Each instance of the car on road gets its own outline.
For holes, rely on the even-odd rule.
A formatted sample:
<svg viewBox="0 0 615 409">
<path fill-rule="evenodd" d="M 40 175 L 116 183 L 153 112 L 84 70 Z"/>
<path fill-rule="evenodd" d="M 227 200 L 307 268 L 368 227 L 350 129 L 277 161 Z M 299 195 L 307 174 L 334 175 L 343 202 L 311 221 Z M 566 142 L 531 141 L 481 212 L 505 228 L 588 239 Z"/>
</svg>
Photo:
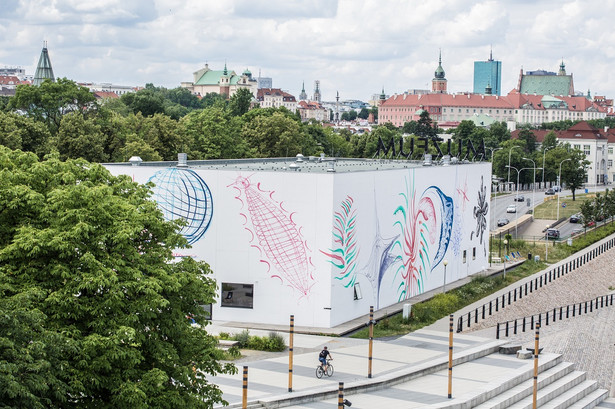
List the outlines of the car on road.
<svg viewBox="0 0 615 409">
<path fill-rule="evenodd" d="M 549 228 L 548 230 L 547 228 L 546 234 L 547 238 L 559 239 L 560 235 L 560 231 L 557 229 L 553 228 Z"/>
<path fill-rule="evenodd" d="M 514 201 L 520 202 L 524 202 L 525 200 L 525 199 L 523 195 L 519 195 L 514 198 Z"/>
<path fill-rule="evenodd" d="M 517 212 L 516 205 L 514 204 L 512 204 L 508 206 L 506 210 L 507 213 L 515 213 Z"/>
<path fill-rule="evenodd" d="M 571 215 L 571 216 L 569 220 L 570 223 L 581 223 L 582 221 L 582 215 L 579 213 L 578 213 Z"/>
<path fill-rule="evenodd" d="M 497 224 L 498 227 L 501 227 L 506 225 L 510 222 L 509 219 L 505 218 L 500 218 L 502 219 L 498 219 Z"/>
<path fill-rule="evenodd" d="M 552 188 L 550 188 L 545 191 L 545 195 L 553 195 L 555 194 L 555 190 Z"/>
</svg>

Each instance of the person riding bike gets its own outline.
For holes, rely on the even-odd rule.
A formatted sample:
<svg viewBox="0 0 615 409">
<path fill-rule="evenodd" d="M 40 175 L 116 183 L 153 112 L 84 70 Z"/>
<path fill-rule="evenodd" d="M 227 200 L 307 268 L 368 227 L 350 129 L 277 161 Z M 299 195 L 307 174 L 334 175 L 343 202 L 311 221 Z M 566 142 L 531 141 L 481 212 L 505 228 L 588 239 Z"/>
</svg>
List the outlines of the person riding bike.
<svg viewBox="0 0 615 409">
<path fill-rule="evenodd" d="M 333 359 L 330 353 L 327 348 L 327 346 L 324 346 L 322 351 L 319 354 L 319 360 L 324 368 L 325 374 L 327 370 L 328 369 L 327 358 Z"/>
</svg>

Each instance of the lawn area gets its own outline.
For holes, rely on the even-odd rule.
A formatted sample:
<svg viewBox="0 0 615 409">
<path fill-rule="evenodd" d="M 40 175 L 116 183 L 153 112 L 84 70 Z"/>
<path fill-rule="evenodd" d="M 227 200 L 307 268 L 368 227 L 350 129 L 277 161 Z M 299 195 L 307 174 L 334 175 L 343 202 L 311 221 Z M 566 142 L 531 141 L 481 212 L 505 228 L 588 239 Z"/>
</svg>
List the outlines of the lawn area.
<svg viewBox="0 0 615 409">
<path fill-rule="evenodd" d="M 575 201 L 572 200 L 572 195 L 560 196 L 560 209 L 559 214 L 560 218 L 568 218 L 573 214 L 581 212 L 581 204 L 588 199 L 592 199 L 595 197 L 595 193 L 585 194 L 576 194 L 575 196 Z M 535 219 L 547 219 L 554 220 L 557 216 L 557 195 L 546 196 L 543 203 L 535 207 Z"/>
</svg>

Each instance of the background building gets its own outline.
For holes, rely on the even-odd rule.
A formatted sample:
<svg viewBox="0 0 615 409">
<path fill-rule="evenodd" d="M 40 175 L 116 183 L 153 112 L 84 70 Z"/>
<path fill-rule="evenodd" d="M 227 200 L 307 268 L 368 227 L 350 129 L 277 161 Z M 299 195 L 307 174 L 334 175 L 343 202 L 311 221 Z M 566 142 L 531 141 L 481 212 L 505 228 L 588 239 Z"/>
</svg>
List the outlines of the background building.
<svg viewBox="0 0 615 409">
<path fill-rule="evenodd" d="M 520 93 L 525 94 L 552 95 L 555 96 L 571 96 L 575 95 L 573 80 L 573 74 L 567 75 L 565 69 L 565 65 L 562 60 L 558 73 L 550 72 L 542 70 L 528 71 L 524 74 L 522 68 L 520 72 L 517 89 Z"/>
<path fill-rule="evenodd" d="M 257 93 L 256 98 L 261 108 L 268 108 L 272 107 L 276 108 L 283 107 L 294 113 L 295 113 L 297 109 L 297 105 L 296 98 L 292 95 L 280 89 L 275 89 L 261 88 L 263 89 L 258 89 Z"/>
<path fill-rule="evenodd" d="M 205 67 L 193 73 L 193 82 L 182 82 L 180 86 L 190 90 L 193 94 L 203 96 L 209 93 L 223 94 L 230 98 L 238 89 L 245 88 L 249 90 L 253 95 L 257 95 L 258 83 L 256 79 L 252 78 L 251 72 L 247 69 L 239 76 L 233 70 L 228 70 L 225 63 L 224 69 L 219 71 L 211 70 L 206 63 Z"/>
<path fill-rule="evenodd" d="M 329 328 L 366 314 L 370 306 L 381 309 L 485 269 L 488 265 L 489 200 L 492 168 L 489 162 L 426 167 L 411 161 L 331 160 L 323 158 L 302 158 L 299 154 L 297 159 L 198 161 L 181 167 L 171 163 L 151 163 L 134 166 L 127 164 L 106 164 L 111 173 L 128 175 L 139 183 L 154 182 L 153 196 L 167 219 L 184 218 L 187 223 L 181 231 L 193 247 L 175 252 L 177 257 L 189 256 L 210 263 L 219 287 L 216 303 L 212 307 L 212 318 L 218 320 L 287 325 L 290 314 L 294 314 L 297 325 Z"/>
<path fill-rule="evenodd" d="M 49 56 L 46 41 L 41 52 L 35 73 L 33 81 L 33 85 L 41 85 L 45 79 L 49 79 L 55 83 L 55 78 L 53 70 Z"/>
<path fill-rule="evenodd" d="M 490 94 L 501 96 L 501 78 L 502 70 L 501 61 L 494 61 L 491 52 L 488 61 L 474 61 L 474 71 L 473 92 L 479 94 L 485 94 L 488 87 L 492 88 Z"/>
</svg>

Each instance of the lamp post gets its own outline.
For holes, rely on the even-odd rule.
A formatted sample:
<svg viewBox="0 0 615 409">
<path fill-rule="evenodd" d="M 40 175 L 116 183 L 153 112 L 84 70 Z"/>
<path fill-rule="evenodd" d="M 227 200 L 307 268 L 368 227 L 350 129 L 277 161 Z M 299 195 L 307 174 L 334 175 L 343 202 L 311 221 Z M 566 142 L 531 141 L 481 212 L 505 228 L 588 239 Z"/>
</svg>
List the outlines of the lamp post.
<svg viewBox="0 0 615 409">
<path fill-rule="evenodd" d="M 545 263 L 548 259 L 548 230 L 550 226 L 551 225 L 546 225 L 545 236 Z"/>
<path fill-rule="evenodd" d="M 533 211 L 535 204 L 534 200 L 535 196 L 535 186 L 536 180 L 535 182 L 536 170 L 539 169 L 543 169 L 541 168 L 536 168 L 536 165 L 534 160 L 530 158 L 524 158 L 522 159 L 532 161 L 534 168 L 533 177 L 533 181 L 532 200 L 532 216 L 534 213 L 534 211 Z"/>
<path fill-rule="evenodd" d="M 444 277 L 443 288 L 442 293 L 444 294 L 445 293 L 446 277 L 446 271 L 448 263 L 448 261 L 446 258 L 444 261 L 443 259 L 444 271 Z"/>
<path fill-rule="evenodd" d="M 509 158 L 508 165 L 509 169 L 508 172 L 507 185 L 509 185 L 510 181 L 510 172 L 511 156 L 512 150 L 515 148 L 519 148 L 519 146 L 514 146 L 510 148 L 509 153 Z"/>
<path fill-rule="evenodd" d="M 544 187 L 544 182 L 545 164 L 545 159 L 546 151 L 550 149 L 555 148 L 553 147 L 549 148 L 545 148 L 543 151 L 543 158 L 542 175 L 542 181 L 541 185 L 543 189 Z"/>
<path fill-rule="evenodd" d="M 557 220 L 559 220 L 559 215 L 560 199 L 560 195 L 562 188 L 561 177 L 561 173 L 562 165 L 565 161 L 572 160 L 571 158 L 568 158 L 561 161 L 559 166 L 558 181 L 559 189 L 557 193 Z"/>
<path fill-rule="evenodd" d="M 493 212 L 493 225 L 495 225 L 496 219 L 497 196 L 499 182 L 497 183 L 496 183 L 496 194 L 494 197 L 494 208 L 492 214 Z M 491 160 L 493 164 L 493 156 L 495 152 L 496 151 L 504 149 L 500 147 L 501 148 L 485 148 L 492 152 L 491 153 Z"/>
<path fill-rule="evenodd" d="M 508 252 L 508 240 L 506 239 L 505 238 L 504 243 L 506 251 L 505 255 L 503 259 L 504 267 L 504 280 L 506 277 L 506 259 Z"/>
</svg>

